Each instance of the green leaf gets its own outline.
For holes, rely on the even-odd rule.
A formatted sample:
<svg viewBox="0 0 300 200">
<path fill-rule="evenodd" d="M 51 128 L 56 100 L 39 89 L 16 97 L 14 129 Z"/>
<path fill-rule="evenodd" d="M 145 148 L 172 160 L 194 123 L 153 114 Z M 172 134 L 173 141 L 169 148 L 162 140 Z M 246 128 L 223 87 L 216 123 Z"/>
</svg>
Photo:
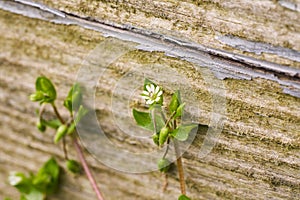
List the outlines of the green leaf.
<svg viewBox="0 0 300 200">
<path fill-rule="evenodd" d="M 157 131 L 156 132 L 158 135 L 160 131 L 165 125 L 165 123 L 163 115 L 162 107 L 163 106 L 155 104 L 157 105 L 153 105 L 150 109 L 150 113 L 153 126 L 153 131 Z M 155 123 L 156 130 L 154 130 L 154 125 Z"/>
<path fill-rule="evenodd" d="M 67 160 L 66 165 L 68 170 L 73 173 L 76 174 L 80 173 L 82 171 L 82 167 L 81 166 L 77 161 L 73 160 Z"/>
<path fill-rule="evenodd" d="M 28 179 L 23 173 L 17 172 L 11 172 L 8 178 L 8 180 L 9 184 L 15 187 L 22 193 L 28 193 L 30 190 L 31 184 L 31 180 Z"/>
<path fill-rule="evenodd" d="M 137 124 L 142 127 L 146 129 L 154 131 L 153 130 L 153 124 L 149 113 L 139 111 L 135 109 L 133 109 L 133 116 Z"/>
<path fill-rule="evenodd" d="M 182 125 L 180 126 L 171 133 L 171 135 L 175 138 L 180 141 L 184 141 L 187 140 L 191 131 L 199 125 L 197 124 L 189 124 L 185 125 Z"/>
<path fill-rule="evenodd" d="M 80 106 L 76 115 L 76 118 L 75 116 L 74 122 L 72 122 L 68 128 L 67 132 L 67 136 L 68 135 L 72 134 L 75 130 L 77 125 L 80 121 L 89 111 L 89 110 L 85 108 L 81 105 Z"/>
<path fill-rule="evenodd" d="M 38 121 L 37 122 L 36 126 L 40 132 L 45 132 L 46 128 L 46 127 L 40 120 Z"/>
<path fill-rule="evenodd" d="M 60 170 L 59 166 L 53 158 L 51 158 L 46 162 L 36 175 L 31 174 L 29 175 L 31 176 L 27 177 L 22 173 L 18 172 L 12 172 L 9 177 L 9 183 L 15 187 L 20 191 L 21 195 L 21 200 L 44 200 L 46 196 L 46 194 L 51 194 L 55 192 L 58 186 Z"/>
<path fill-rule="evenodd" d="M 35 95 L 38 96 L 40 96 L 42 93 L 44 97 L 40 100 L 38 100 L 42 103 L 46 102 L 47 103 L 53 103 L 56 98 L 56 91 L 54 86 L 51 81 L 47 78 L 43 76 L 37 78 L 35 86 L 36 86 L 36 91 Z M 31 98 L 33 98 L 32 96 Z"/>
<path fill-rule="evenodd" d="M 25 199 L 27 198 L 22 194 L 20 197 L 20 200 L 27 200 L 29 199 Z"/>
<path fill-rule="evenodd" d="M 82 102 L 82 94 L 80 86 L 78 83 L 75 83 L 70 90 L 68 94 L 68 95 L 64 101 L 64 105 L 70 112 L 78 110 L 78 109 Z"/>
<path fill-rule="evenodd" d="M 44 200 L 45 198 L 45 194 L 42 192 L 34 188 L 32 188 L 29 193 L 25 194 L 22 195 L 21 200 Z"/>
<path fill-rule="evenodd" d="M 163 127 L 160 132 L 159 137 L 159 146 L 162 146 L 166 141 L 168 137 L 169 133 L 169 128 L 167 127 Z"/>
<path fill-rule="evenodd" d="M 44 98 L 44 93 L 40 91 L 36 91 L 35 93 L 30 95 L 30 100 L 34 102 L 37 101 L 42 101 Z"/>
<path fill-rule="evenodd" d="M 75 122 L 73 122 L 73 124 L 72 122 L 68 128 L 67 135 L 69 135 L 73 133 L 75 131 L 76 127 Z"/>
<path fill-rule="evenodd" d="M 146 91 L 146 86 L 152 84 L 156 87 L 157 85 L 153 82 L 150 80 L 146 78 L 145 77 L 143 89 L 144 90 Z"/>
<path fill-rule="evenodd" d="M 57 119 L 51 120 L 47 120 L 41 119 L 42 124 L 49 127 L 54 129 L 58 129 L 58 128 L 61 124 L 61 122 Z"/>
<path fill-rule="evenodd" d="M 158 146 L 159 146 L 159 134 L 155 133 L 156 134 L 152 135 L 152 139 L 154 143 Z"/>
<path fill-rule="evenodd" d="M 181 105 L 177 108 L 176 113 L 174 117 L 175 118 L 182 116 L 183 110 L 184 112 L 185 103 L 181 103 L 183 104 L 179 104 Z"/>
<path fill-rule="evenodd" d="M 183 194 L 179 196 L 178 200 L 192 200 L 190 198 Z"/>
<path fill-rule="evenodd" d="M 60 125 L 56 132 L 54 139 L 54 143 L 56 144 L 67 134 L 68 130 L 68 126 L 64 124 Z"/>
<path fill-rule="evenodd" d="M 148 130 L 153 131 L 154 131 L 154 122 L 156 125 L 157 132 L 158 134 L 161 129 L 161 128 L 165 126 L 165 124 L 162 116 L 158 109 L 157 111 L 156 109 L 156 106 L 151 109 L 151 113 L 146 112 L 142 112 L 135 109 L 133 109 L 133 116 L 137 124 L 142 127 Z"/>
<path fill-rule="evenodd" d="M 170 113 L 174 113 L 172 112 L 177 111 L 178 107 L 180 106 L 181 102 L 180 92 L 177 90 L 172 96 L 172 97 L 169 107 Z"/>
<path fill-rule="evenodd" d="M 82 118 L 89 112 L 89 110 L 85 108 L 81 105 L 80 106 L 77 113 L 74 122 L 75 120 L 75 124 L 79 123 Z"/>
<path fill-rule="evenodd" d="M 39 171 L 33 180 L 33 184 L 38 190 L 43 192 L 47 194 L 52 194 L 57 190 L 59 181 L 60 169 L 59 165 L 57 163 L 54 159 L 55 158 L 52 158 L 48 160 Z"/>
<path fill-rule="evenodd" d="M 170 167 L 171 162 L 167 159 L 166 158 L 162 158 L 158 161 L 157 166 L 158 164 L 158 169 L 162 172 L 168 172 L 168 171 Z"/>
</svg>

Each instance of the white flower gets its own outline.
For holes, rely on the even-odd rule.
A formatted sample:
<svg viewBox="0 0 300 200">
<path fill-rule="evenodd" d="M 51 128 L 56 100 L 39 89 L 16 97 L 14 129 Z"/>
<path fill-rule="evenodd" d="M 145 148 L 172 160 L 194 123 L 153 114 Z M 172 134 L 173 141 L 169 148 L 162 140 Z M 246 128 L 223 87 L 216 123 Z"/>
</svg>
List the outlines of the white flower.
<svg viewBox="0 0 300 200">
<path fill-rule="evenodd" d="M 10 184 L 10 185 L 14 186 L 18 184 L 22 181 L 22 177 L 20 176 L 15 172 L 11 172 L 10 177 L 9 175 L 8 180 Z"/>
<path fill-rule="evenodd" d="M 161 95 L 162 97 L 163 92 L 159 86 L 156 86 L 156 87 L 152 84 L 148 84 L 150 85 L 146 85 L 146 90 L 143 91 L 141 95 L 143 99 L 147 100 L 146 101 L 146 104 L 152 105 L 153 103 L 158 102 L 161 100 Z"/>
</svg>

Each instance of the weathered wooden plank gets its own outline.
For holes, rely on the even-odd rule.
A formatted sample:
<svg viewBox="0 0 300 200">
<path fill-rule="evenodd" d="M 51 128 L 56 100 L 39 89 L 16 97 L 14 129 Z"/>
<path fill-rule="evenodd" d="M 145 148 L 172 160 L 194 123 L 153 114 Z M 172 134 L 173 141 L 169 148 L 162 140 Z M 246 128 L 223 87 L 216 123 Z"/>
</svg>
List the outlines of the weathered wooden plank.
<svg viewBox="0 0 300 200">
<path fill-rule="evenodd" d="M 206 132 L 205 126 L 201 127 L 193 144 L 184 155 L 184 160 L 186 168 L 189 195 L 195 199 L 263 199 L 267 198 L 280 199 L 298 199 L 300 194 L 299 170 L 300 164 L 299 142 L 300 118 L 299 114 L 300 102 L 298 98 L 285 94 L 280 84 L 267 78 L 253 78 L 253 80 L 239 80 L 227 78 L 221 81 L 226 86 L 226 117 L 223 130 L 217 145 L 205 159 L 199 159 L 198 154 Z M 11 170 L 35 170 L 52 154 L 58 156 L 61 163 L 60 150 L 51 143 L 52 138 L 43 136 L 34 129 L 35 118 L 34 113 L 35 105 L 28 101 L 28 95 L 33 89 L 34 78 L 38 75 L 43 74 L 49 76 L 59 86 L 62 93 L 67 91 L 88 53 L 105 39 L 101 33 L 83 28 L 76 25 L 61 25 L 17 15 L 4 11 L 0 11 L 0 26 L 1 100 L 0 113 L 1 111 L 0 158 L 1 179 L 3 180 Z M 190 82 L 190 86 L 184 88 L 194 94 L 201 110 L 198 120 L 205 125 L 209 125 L 210 121 L 212 96 L 209 85 L 203 77 L 203 71 L 195 67 L 193 63 L 170 57 L 158 52 L 150 52 L 138 50 L 128 52 L 109 67 L 104 78 L 99 81 L 96 96 L 96 110 L 102 127 L 115 143 L 131 150 L 152 149 L 150 142 L 128 137 L 113 124 L 112 111 L 109 107 L 113 96 L 117 102 L 127 101 L 129 97 L 124 92 L 125 87 L 117 91 L 113 89 L 121 77 L 133 68 L 136 76 L 141 78 L 146 66 L 156 63 L 176 71 Z M 177 177 L 174 171 L 170 176 L 170 186 L 166 193 L 160 193 L 162 179 L 157 172 L 137 175 L 122 173 L 105 166 L 89 157 L 93 169 L 107 199 L 175 199 L 178 194 Z M 92 191 L 85 177 L 72 177 L 64 175 L 67 180 L 61 192 L 52 199 L 94 199 Z M 14 190 L 4 183 L 0 190 L 0 197 L 10 195 Z M 170 79 L 160 80 L 166 85 L 167 93 L 172 91 Z M 124 118 L 126 123 L 133 124 L 132 119 Z M 155 77 L 158 72 L 153 72 L 148 75 Z M 126 117 L 126 109 L 119 112 Z"/>
<path fill-rule="evenodd" d="M 214 0 L 185 0 L 181 1 L 167 0 L 158 0 L 154 1 L 150 0 L 143 1 L 131 0 L 122 1 L 114 0 L 104 0 L 98 1 L 92 0 L 86 1 L 38 0 L 35 2 L 41 2 L 54 8 L 80 16 L 94 19 L 109 23 L 126 24 L 127 28 L 132 26 L 142 28 L 163 34 L 170 35 L 202 44 L 209 47 L 220 49 L 265 60 L 299 68 L 299 62 L 294 61 L 299 55 L 300 27 L 299 22 L 300 14 L 299 9 L 300 5 L 299 2 L 290 0 L 278 1 L 265 0 L 261 1 L 252 1 L 242 0 L 236 1 Z M 230 35 L 237 37 L 236 43 L 241 39 L 257 42 L 254 47 L 242 48 L 243 44 L 233 45 L 222 37 Z M 285 51 L 291 56 L 288 58 L 277 53 Z M 276 48 L 276 51 L 270 52 L 268 49 Z M 291 51 L 290 49 L 295 50 L 299 52 Z M 267 48 L 263 48 L 266 44 Z"/>
</svg>

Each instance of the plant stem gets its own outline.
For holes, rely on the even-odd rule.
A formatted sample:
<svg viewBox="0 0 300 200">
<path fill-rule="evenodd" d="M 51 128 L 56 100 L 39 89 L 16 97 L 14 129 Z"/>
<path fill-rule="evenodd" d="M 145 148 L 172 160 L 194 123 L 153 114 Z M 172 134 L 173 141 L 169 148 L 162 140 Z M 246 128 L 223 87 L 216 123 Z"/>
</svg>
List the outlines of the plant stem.
<svg viewBox="0 0 300 200">
<path fill-rule="evenodd" d="M 167 147 L 165 152 L 163 156 L 163 158 L 165 158 L 168 152 L 169 148 L 170 138 L 168 138 L 167 141 Z"/>
<path fill-rule="evenodd" d="M 56 105 L 53 103 L 51 104 L 55 113 L 59 120 L 62 124 L 66 124 L 65 123 L 63 119 L 57 109 Z"/>
<path fill-rule="evenodd" d="M 176 139 L 173 140 L 174 144 L 175 152 L 177 160 L 177 166 L 179 177 L 181 192 L 181 194 L 186 194 L 185 182 L 184 175 L 183 167 L 181 154 L 179 145 Z"/>
<path fill-rule="evenodd" d="M 54 102 L 51 104 L 56 115 L 59 120 L 62 124 L 66 124 L 65 123 L 64 119 L 63 119 L 58 111 L 56 106 Z M 68 159 L 68 155 L 66 147 L 66 141 L 64 136 L 62 139 L 63 143 L 62 143 L 64 155 L 64 157 L 67 161 Z"/>
<path fill-rule="evenodd" d="M 83 154 L 83 152 L 80 145 L 79 146 L 78 140 L 76 136 L 73 137 L 73 142 L 78 155 L 83 167 L 86 174 L 96 194 L 98 200 L 104 200 L 95 180 L 90 170 Z"/>
<path fill-rule="evenodd" d="M 168 125 L 175 115 L 176 113 L 176 111 L 174 111 L 168 119 L 165 124 L 167 124 L 164 126 L 168 126 Z M 176 127 L 175 126 L 175 128 L 176 128 Z"/>
<path fill-rule="evenodd" d="M 81 163 L 88 178 L 96 194 L 98 200 L 104 200 L 99 189 L 95 180 L 90 170 L 85 158 L 81 147 L 78 142 L 77 136 L 74 136 L 73 139 L 74 146 L 75 148 Z M 56 106 L 53 102 L 52 105 L 52 106 L 55 113 L 58 118 L 63 125 L 65 122 L 58 111 Z M 65 146 L 65 142 L 64 144 L 64 153 L 66 149 Z M 68 154 L 65 154 L 65 158 L 67 155 Z"/>
<path fill-rule="evenodd" d="M 164 179 L 163 190 L 162 188 L 163 192 L 165 192 L 168 186 L 168 174 L 167 173 L 163 173 Z"/>
<path fill-rule="evenodd" d="M 66 140 L 64 136 L 62 139 L 62 143 L 63 149 L 65 160 L 69 160 L 66 146 Z"/>
</svg>

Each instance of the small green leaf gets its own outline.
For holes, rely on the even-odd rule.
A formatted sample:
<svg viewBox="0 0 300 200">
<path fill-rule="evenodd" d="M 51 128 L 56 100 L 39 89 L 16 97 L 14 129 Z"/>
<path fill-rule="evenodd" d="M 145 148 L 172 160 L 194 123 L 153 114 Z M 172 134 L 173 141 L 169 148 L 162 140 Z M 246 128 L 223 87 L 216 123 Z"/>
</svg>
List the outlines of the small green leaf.
<svg viewBox="0 0 300 200">
<path fill-rule="evenodd" d="M 133 109 L 133 116 L 137 124 L 142 127 L 146 129 L 154 131 L 153 130 L 153 126 L 151 118 L 149 113 L 139 111 L 135 109 Z"/>
<path fill-rule="evenodd" d="M 47 194 L 52 194 L 57 190 L 59 181 L 60 169 L 60 168 L 56 161 L 52 158 L 48 160 L 39 171 L 35 177 L 34 176 L 33 182 L 34 186 L 39 190 Z"/>
<path fill-rule="evenodd" d="M 159 146 L 159 134 L 154 133 L 156 134 L 152 135 L 152 139 L 154 143 L 158 146 Z"/>
<path fill-rule="evenodd" d="M 41 119 L 42 124 L 49 127 L 54 129 L 58 129 L 58 128 L 61 124 L 61 122 L 57 119 L 51 120 L 47 120 Z"/>
<path fill-rule="evenodd" d="M 15 187 L 20 191 L 21 195 L 21 200 L 44 200 L 46 196 L 46 194 L 51 194 L 55 192 L 58 186 L 60 170 L 59 166 L 53 158 L 51 158 L 46 162 L 36 175 L 31 174 L 29 175 L 31 176 L 27 177 L 22 173 L 18 172 L 12 172 L 9 177 L 9 183 Z"/>
<path fill-rule="evenodd" d="M 79 123 L 82 118 L 89 112 L 88 109 L 84 108 L 81 104 L 80 106 L 77 113 L 74 122 L 75 120 L 75 124 Z"/>
<path fill-rule="evenodd" d="M 44 98 L 44 93 L 40 91 L 36 91 L 36 93 L 30 95 L 30 100 L 34 102 L 38 101 L 42 101 Z"/>
<path fill-rule="evenodd" d="M 80 173 L 82 171 L 82 167 L 81 166 L 77 161 L 73 160 L 67 160 L 66 165 L 68 170 L 73 173 L 76 174 Z"/>
<path fill-rule="evenodd" d="M 43 102 L 49 103 L 53 103 L 56 98 L 56 91 L 54 86 L 51 81 L 47 78 L 43 76 L 39 77 L 38 77 L 36 81 L 36 95 L 41 95 L 42 93 L 44 97 L 40 100 L 41 103 L 45 103 Z"/>
<path fill-rule="evenodd" d="M 179 196 L 178 200 L 192 200 L 190 198 L 183 194 Z"/>
<path fill-rule="evenodd" d="M 159 146 L 162 146 L 166 141 L 168 137 L 169 133 L 169 128 L 167 127 L 163 127 L 160 132 L 159 137 Z"/>
<path fill-rule="evenodd" d="M 158 161 L 157 166 L 158 164 L 158 169 L 162 172 L 167 172 L 169 170 L 171 162 L 167 159 L 166 158 L 162 158 Z"/>
<path fill-rule="evenodd" d="M 23 173 L 17 172 L 11 172 L 8 178 L 8 181 L 10 185 L 15 186 L 23 184 L 27 182 L 27 178 L 26 177 Z"/>
<path fill-rule="evenodd" d="M 42 192 L 38 190 L 33 187 L 33 189 L 32 187 L 29 193 L 22 194 L 23 197 L 21 197 L 21 200 L 22 200 L 22 198 L 25 200 L 44 200 L 45 198 L 45 194 Z"/>
<path fill-rule="evenodd" d="M 196 124 L 189 124 L 185 125 L 182 125 L 180 126 L 171 133 L 171 135 L 175 138 L 180 141 L 184 141 L 187 140 L 191 131 L 199 125 Z"/>
<path fill-rule="evenodd" d="M 21 193 L 20 200 L 29 200 L 22 194 Z"/>
<path fill-rule="evenodd" d="M 82 94 L 80 86 L 78 83 L 75 83 L 70 90 L 68 94 L 68 95 L 64 101 L 64 105 L 70 112 L 78 110 L 79 107 L 82 102 Z"/>
<path fill-rule="evenodd" d="M 180 92 L 178 91 L 176 91 L 172 96 L 172 97 L 169 107 L 170 112 L 173 113 L 175 110 L 176 112 L 179 106 L 180 106 L 181 102 Z"/>
<path fill-rule="evenodd" d="M 13 186 L 18 189 L 21 194 L 25 193 L 29 193 L 32 188 L 31 179 L 26 177 L 23 173 L 17 172 L 11 172 L 8 178 L 8 180 L 9 184 Z"/>
<path fill-rule="evenodd" d="M 183 104 L 179 104 L 181 105 L 177 108 L 176 113 L 174 117 L 175 118 L 182 116 L 183 110 L 184 112 L 185 103 L 181 103 Z"/>
<path fill-rule="evenodd" d="M 67 135 L 69 135 L 73 133 L 75 131 L 76 127 L 75 122 L 71 123 L 71 124 L 68 128 Z"/>
<path fill-rule="evenodd" d="M 150 80 L 146 78 L 145 77 L 143 89 L 144 90 L 146 91 L 146 86 L 152 84 L 156 87 L 157 85 L 153 82 Z"/>
<path fill-rule="evenodd" d="M 66 135 L 68 130 L 68 126 L 64 125 L 66 124 L 61 124 L 63 125 L 60 125 L 56 132 L 54 139 L 54 143 L 57 144 L 60 140 L 61 139 Z"/>
<path fill-rule="evenodd" d="M 39 120 L 36 125 L 36 126 L 40 132 L 45 132 L 46 128 L 46 126 Z"/>
<path fill-rule="evenodd" d="M 133 116 L 137 124 L 142 127 L 148 130 L 153 131 L 154 131 L 154 124 L 153 122 L 155 121 L 157 132 L 158 134 L 160 130 L 165 124 L 163 118 L 160 112 L 155 112 L 155 110 L 151 109 L 151 114 L 147 112 L 142 112 L 135 109 L 133 109 Z"/>
<path fill-rule="evenodd" d="M 156 132 L 158 135 L 160 131 L 165 125 L 165 123 L 163 115 L 162 106 L 157 104 L 155 105 L 153 105 L 150 109 L 150 113 L 153 126 L 153 131 L 156 131 Z M 154 125 L 155 123 L 156 130 L 155 130 L 154 129 Z"/>
</svg>

